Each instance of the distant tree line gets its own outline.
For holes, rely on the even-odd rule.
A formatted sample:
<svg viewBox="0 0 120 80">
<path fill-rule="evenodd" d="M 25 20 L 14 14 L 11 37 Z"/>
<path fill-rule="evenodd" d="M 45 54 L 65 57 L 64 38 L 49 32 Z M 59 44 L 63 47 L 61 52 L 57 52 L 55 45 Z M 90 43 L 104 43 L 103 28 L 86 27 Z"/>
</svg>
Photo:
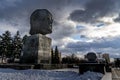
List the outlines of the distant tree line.
<svg viewBox="0 0 120 80">
<path fill-rule="evenodd" d="M 74 54 L 69 55 L 64 57 L 61 56 L 61 52 L 59 50 L 57 46 L 56 45 L 55 49 L 51 49 L 51 63 L 54 64 L 77 64 L 86 62 L 86 60 L 82 59 L 81 59 Z"/>
<path fill-rule="evenodd" d="M 1 36 L 0 34 L 0 55 L 2 59 L 2 63 L 3 62 L 3 58 L 9 58 L 13 60 L 16 58 L 19 58 L 21 53 L 22 47 L 23 44 L 22 39 L 18 30 L 15 35 L 12 37 L 10 32 L 9 31 L 5 31 Z"/>
<path fill-rule="evenodd" d="M 79 64 L 80 60 L 75 54 L 72 54 L 68 56 L 62 58 L 62 63 L 65 64 Z"/>
</svg>

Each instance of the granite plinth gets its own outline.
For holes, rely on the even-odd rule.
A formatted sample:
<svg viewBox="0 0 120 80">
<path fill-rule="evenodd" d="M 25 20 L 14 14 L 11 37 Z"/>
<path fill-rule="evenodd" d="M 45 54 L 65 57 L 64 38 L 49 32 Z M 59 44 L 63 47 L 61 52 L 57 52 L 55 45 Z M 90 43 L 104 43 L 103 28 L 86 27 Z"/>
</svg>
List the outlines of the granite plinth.
<svg viewBox="0 0 120 80">
<path fill-rule="evenodd" d="M 45 63 L 49 64 L 47 63 L 51 63 L 51 38 L 46 37 L 45 35 L 37 34 L 36 35 L 32 35 L 28 37 L 27 38 L 23 47 L 23 54 L 21 60 L 22 63 L 35 63 L 36 64 Z"/>
</svg>

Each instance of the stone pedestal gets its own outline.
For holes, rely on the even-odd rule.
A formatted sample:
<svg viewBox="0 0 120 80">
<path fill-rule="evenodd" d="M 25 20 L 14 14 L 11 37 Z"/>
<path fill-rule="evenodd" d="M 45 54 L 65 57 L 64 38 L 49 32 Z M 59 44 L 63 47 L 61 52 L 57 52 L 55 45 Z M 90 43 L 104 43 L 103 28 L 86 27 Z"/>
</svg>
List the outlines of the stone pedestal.
<svg viewBox="0 0 120 80">
<path fill-rule="evenodd" d="M 104 75 L 106 70 L 105 69 L 105 64 L 91 63 L 82 63 L 80 64 L 79 65 L 79 73 L 82 74 L 85 72 L 89 71 L 103 73 Z"/>
<path fill-rule="evenodd" d="M 36 35 L 32 35 L 28 37 L 27 38 L 24 45 L 23 50 L 23 54 L 21 59 L 22 63 L 33 63 L 38 64 L 43 63 L 47 64 L 51 63 L 51 38 L 49 38 L 44 35 L 38 34 L 34 34 Z"/>
</svg>

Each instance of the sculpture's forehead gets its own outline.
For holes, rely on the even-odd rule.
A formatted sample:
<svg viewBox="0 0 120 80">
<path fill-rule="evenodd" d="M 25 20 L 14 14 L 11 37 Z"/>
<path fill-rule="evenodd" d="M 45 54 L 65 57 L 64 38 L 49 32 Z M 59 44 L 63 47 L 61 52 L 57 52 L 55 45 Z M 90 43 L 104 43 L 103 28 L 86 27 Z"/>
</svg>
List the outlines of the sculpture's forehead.
<svg viewBox="0 0 120 80">
<path fill-rule="evenodd" d="M 32 15 L 30 16 L 34 16 L 43 17 L 52 17 L 52 14 L 47 10 L 43 10 L 45 9 L 41 10 L 38 10 L 34 11 Z"/>
<path fill-rule="evenodd" d="M 44 16 L 50 15 L 49 14 L 47 11 L 43 10 L 42 11 L 38 11 L 38 14 Z"/>
</svg>

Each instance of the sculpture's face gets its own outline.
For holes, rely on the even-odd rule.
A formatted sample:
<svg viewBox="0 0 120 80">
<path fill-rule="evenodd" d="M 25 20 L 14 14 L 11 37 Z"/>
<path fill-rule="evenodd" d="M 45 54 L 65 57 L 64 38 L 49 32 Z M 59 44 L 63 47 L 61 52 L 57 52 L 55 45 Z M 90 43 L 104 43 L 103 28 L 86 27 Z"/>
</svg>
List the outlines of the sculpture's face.
<svg viewBox="0 0 120 80">
<path fill-rule="evenodd" d="M 30 19 L 31 27 L 30 33 L 31 35 L 40 33 L 44 35 L 47 34 L 52 33 L 52 23 L 53 21 L 51 13 L 46 10 L 36 10 L 31 16 L 31 21 Z"/>
</svg>

